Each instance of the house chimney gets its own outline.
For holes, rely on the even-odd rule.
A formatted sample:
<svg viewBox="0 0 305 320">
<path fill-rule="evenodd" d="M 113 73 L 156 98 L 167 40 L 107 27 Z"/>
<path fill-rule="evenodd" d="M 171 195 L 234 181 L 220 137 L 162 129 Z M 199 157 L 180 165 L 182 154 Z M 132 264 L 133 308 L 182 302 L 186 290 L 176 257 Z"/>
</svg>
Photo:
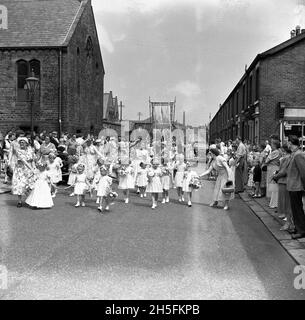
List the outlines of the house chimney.
<svg viewBox="0 0 305 320">
<path fill-rule="evenodd" d="M 300 35 L 301 31 L 301 27 L 299 26 L 300 25 L 296 26 L 296 36 Z"/>
<path fill-rule="evenodd" d="M 296 31 L 294 30 L 292 30 L 290 34 L 291 34 L 291 38 L 294 38 L 296 35 Z"/>
</svg>

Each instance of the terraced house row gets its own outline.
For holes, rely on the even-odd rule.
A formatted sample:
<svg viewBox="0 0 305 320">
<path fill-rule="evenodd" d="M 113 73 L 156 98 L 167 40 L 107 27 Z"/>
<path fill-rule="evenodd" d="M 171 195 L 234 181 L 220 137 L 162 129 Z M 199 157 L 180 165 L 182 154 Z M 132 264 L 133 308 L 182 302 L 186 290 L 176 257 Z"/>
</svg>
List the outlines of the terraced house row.
<svg viewBox="0 0 305 320">
<path fill-rule="evenodd" d="M 282 141 L 286 140 L 290 134 L 294 134 L 298 136 L 305 147 L 305 30 L 298 26 L 291 33 L 290 39 L 262 53 L 258 54 L 225 101 L 220 107 L 216 114 L 210 123 L 210 141 L 220 138 L 225 141 L 231 139 L 235 139 L 237 135 L 248 140 L 252 143 L 260 143 L 269 138 L 271 134 L 276 134 L 280 136 Z"/>
</svg>

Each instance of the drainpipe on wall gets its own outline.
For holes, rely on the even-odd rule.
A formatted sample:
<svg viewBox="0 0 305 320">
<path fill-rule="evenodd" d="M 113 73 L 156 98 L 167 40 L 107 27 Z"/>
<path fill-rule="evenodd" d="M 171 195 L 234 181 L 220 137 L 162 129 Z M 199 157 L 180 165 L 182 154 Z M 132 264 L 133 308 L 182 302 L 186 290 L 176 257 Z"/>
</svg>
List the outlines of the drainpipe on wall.
<svg viewBox="0 0 305 320">
<path fill-rule="evenodd" d="M 62 130 L 62 48 L 60 48 L 59 51 L 59 97 L 58 114 L 58 125 L 59 137 L 61 136 Z"/>
</svg>

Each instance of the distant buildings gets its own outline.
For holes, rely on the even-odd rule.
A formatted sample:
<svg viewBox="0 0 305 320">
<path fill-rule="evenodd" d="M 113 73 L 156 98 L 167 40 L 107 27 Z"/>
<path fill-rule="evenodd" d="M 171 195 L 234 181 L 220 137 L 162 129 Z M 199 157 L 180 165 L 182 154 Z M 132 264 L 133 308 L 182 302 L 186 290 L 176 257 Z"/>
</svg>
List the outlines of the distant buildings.
<svg viewBox="0 0 305 320">
<path fill-rule="evenodd" d="M 7 30 L 0 28 L 0 130 L 4 132 L 14 127 L 22 129 L 26 131 L 30 130 L 31 113 L 28 102 L 28 93 L 26 89 L 26 79 L 34 72 L 40 83 L 39 89 L 35 98 L 34 111 L 34 128 L 36 132 L 44 129 L 73 132 L 97 132 L 101 130 L 103 114 L 104 68 L 93 11 L 90 0 L 29 0 L 25 1 L 9 0 L 2 0 L 1 3 L 7 7 L 9 15 Z"/>
<path fill-rule="evenodd" d="M 104 101 L 103 106 L 104 104 L 103 117 L 103 129 L 108 128 L 115 130 L 120 135 L 123 107 L 122 101 L 121 100 L 119 104 L 118 102 L 118 97 L 113 97 L 113 94 L 111 90 L 109 93 L 104 93 Z"/>
<path fill-rule="evenodd" d="M 253 143 L 259 143 L 269 138 L 271 134 L 279 135 L 282 141 L 286 140 L 288 135 L 295 134 L 305 143 L 305 30 L 298 27 L 291 34 L 291 38 L 277 46 L 260 54 L 258 54 L 223 104 L 220 107 L 210 124 L 210 140 L 212 141 L 219 137 L 223 140 L 234 139 L 239 135 L 242 139 L 246 139 Z"/>
</svg>

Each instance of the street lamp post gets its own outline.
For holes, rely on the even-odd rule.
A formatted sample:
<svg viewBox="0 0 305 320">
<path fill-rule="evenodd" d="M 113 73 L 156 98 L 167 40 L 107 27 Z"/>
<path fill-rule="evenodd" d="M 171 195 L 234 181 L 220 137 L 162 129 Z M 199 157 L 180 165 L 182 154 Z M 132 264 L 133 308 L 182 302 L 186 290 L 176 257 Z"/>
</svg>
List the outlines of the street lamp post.
<svg viewBox="0 0 305 320">
<path fill-rule="evenodd" d="M 33 136 L 34 128 L 34 103 L 35 93 L 38 87 L 39 83 L 39 79 L 35 77 L 34 71 L 32 69 L 32 73 L 31 77 L 27 78 L 26 81 L 27 88 L 29 92 L 29 98 L 31 110 L 31 133 Z"/>
</svg>

